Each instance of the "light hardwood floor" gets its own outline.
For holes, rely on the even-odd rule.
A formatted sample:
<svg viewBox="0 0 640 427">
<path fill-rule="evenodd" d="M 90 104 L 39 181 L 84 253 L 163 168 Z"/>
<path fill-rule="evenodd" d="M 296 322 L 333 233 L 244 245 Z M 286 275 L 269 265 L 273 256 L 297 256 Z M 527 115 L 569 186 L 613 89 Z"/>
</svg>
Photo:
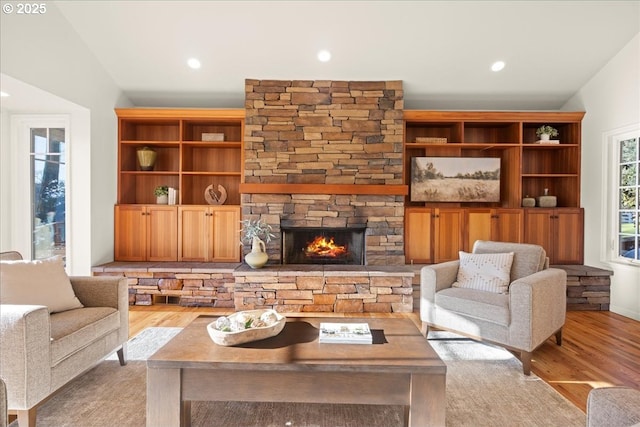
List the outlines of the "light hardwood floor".
<svg viewBox="0 0 640 427">
<path fill-rule="evenodd" d="M 624 385 L 640 388 L 640 322 L 609 312 L 572 311 L 567 313 L 567 318 L 563 334 L 563 345 L 559 348 L 555 343 L 555 339 L 550 339 L 533 353 L 532 372 L 553 387 L 582 410 L 586 411 L 587 395 L 592 388 L 614 385 Z M 129 315 L 130 323 L 130 336 L 134 336 L 145 328 L 151 326 L 184 327 L 201 314 L 229 314 L 231 310 L 207 308 L 194 308 L 169 305 L 155 305 L 153 306 L 131 306 Z M 411 318 L 419 326 L 419 316 L 416 312 L 408 314 L 368 314 L 372 317 L 387 317 L 402 316 Z M 309 316 L 309 313 L 287 313 L 288 316 Z M 323 315 L 338 316 L 334 312 Z M 353 316 L 363 317 L 362 312 Z"/>
</svg>

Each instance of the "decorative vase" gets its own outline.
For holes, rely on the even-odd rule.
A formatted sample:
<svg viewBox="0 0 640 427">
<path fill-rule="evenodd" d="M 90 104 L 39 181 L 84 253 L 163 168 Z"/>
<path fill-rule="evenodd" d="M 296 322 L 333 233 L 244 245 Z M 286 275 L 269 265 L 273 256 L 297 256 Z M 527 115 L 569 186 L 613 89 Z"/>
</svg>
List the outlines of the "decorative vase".
<svg viewBox="0 0 640 427">
<path fill-rule="evenodd" d="M 525 207 L 535 207 L 536 203 L 536 199 L 527 195 L 522 199 L 522 206 Z"/>
<path fill-rule="evenodd" d="M 246 263 L 252 268 L 256 269 L 261 268 L 267 263 L 268 259 L 268 255 L 266 251 L 265 243 L 259 238 L 254 236 L 252 243 L 252 248 L 251 252 L 246 255 L 245 258 Z"/>
<path fill-rule="evenodd" d="M 544 141 L 548 141 L 550 140 L 550 136 L 551 135 L 547 134 L 544 133 L 540 135 L 540 140 Z"/>
<path fill-rule="evenodd" d="M 152 149 L 148 147 L 144 147 L 137 150 L 137 155 L 139 164 L 142 171 L 150 171 L 154 169 L 155 161 L 156 161 L 157 153 Z"/>
<path fill-rule="evenodd" d="M 537 205 L 540 207 L 546 208 L 555 207 L 557 206 L 557 198 L 556 196 L 552 196 L 548 194 L 548 190 L 546 187 L 544 190 L 544 195 L 542 196 L 537 197 Z"/>
<path fill-rule="evenodd" d="M 159 195 L 161 196 L 156 196 L 156 203 L 159 204 L 168 204 L 168 195 Z"/>
</svg>

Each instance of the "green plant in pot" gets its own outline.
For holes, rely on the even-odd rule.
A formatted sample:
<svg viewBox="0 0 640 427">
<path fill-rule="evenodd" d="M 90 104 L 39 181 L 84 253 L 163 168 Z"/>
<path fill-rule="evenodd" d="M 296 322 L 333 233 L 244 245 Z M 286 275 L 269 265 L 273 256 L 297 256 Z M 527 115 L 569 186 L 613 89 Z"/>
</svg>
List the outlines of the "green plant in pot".
<svg viewBox="0 0 640 427">
<path fill-rule="evenodd" d="M 536 134 L 542 141 L 549 140 L 551 136 L 552 137 L 558 136 L 558 131 L 554 127 L 547 125 L 543 125 L 536 129 Z"/>
<path fill-rule="evenodd" d="M 251 251 L 245 256 L 245 260 L 251 268 L 261 268 L 267 263 L 268 259 L 265 243 L 269 243 L 275 235 L 272 232 L 272 226 L 265 221 L 260 219 L 256 220 L 246 219 L 241 221 L 242 227 L 241 231 L 242 235 L 241 240 L 241 244 L 247 243 L 251 242 L 252 247 Z"/>
<path fill-rule="evenodd" d="M 157 204 L 168 204 L 168 186 L 164 185 L 160 186 L 158 186 L 154 189 L 154 193 L 156 197 L 156 200 Z"/>
</svg>

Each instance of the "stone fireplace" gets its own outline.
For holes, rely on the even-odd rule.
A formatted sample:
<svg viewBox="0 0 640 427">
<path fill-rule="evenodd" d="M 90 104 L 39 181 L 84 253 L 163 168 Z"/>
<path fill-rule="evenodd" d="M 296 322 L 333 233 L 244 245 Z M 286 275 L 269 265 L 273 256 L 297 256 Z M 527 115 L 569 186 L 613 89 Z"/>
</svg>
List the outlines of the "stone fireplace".
<svg viewBox="0 0 640 427">
<path fill-rule="evenodd" d="M 281 264 L 283 255 L 282 227 L 365 229 L 363 262 L 369 265 L 404 265 L 404 200 L 408 188 L 403 183 L 403 95 L 402 81 L 358 82 L 349 81 L 267 80 L 247 80 L 246 85 L 246 113 L 244 147 L 244 181 L 240 188 L 243 217 L 264 220 L 272 226 L 276 237 L 266 246 L 271 264 Z"/>
</svg>

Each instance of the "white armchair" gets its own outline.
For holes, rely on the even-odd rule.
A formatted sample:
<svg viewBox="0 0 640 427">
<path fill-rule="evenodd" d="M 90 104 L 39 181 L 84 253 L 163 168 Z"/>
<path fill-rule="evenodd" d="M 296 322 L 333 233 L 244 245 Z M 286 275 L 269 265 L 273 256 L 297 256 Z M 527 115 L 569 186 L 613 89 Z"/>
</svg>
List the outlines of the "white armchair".
<svg viewBox="0 0 640 427">
<path fill-rule="evenodd" d="M 555 333 L 557 345 L 561 345 L 562 333 L 566 312 L 566 271 L 548 267 L 548 259 L 543 248 L 537 245 L 484 241 L 475 241 L 473 254 L 498 254 L 513 253 L 507 291 L 503 293 L 453 286 L 458 278 L 460 260 L 427 266 L 421 269 L 420 317 L 423 324 L 423 334 L 427 335 L 430 327 L 452 331 L 477 340 L 491 342 L 520 352 L 524 375 L 530 375 L 532 352 Z"/>
</svg>

